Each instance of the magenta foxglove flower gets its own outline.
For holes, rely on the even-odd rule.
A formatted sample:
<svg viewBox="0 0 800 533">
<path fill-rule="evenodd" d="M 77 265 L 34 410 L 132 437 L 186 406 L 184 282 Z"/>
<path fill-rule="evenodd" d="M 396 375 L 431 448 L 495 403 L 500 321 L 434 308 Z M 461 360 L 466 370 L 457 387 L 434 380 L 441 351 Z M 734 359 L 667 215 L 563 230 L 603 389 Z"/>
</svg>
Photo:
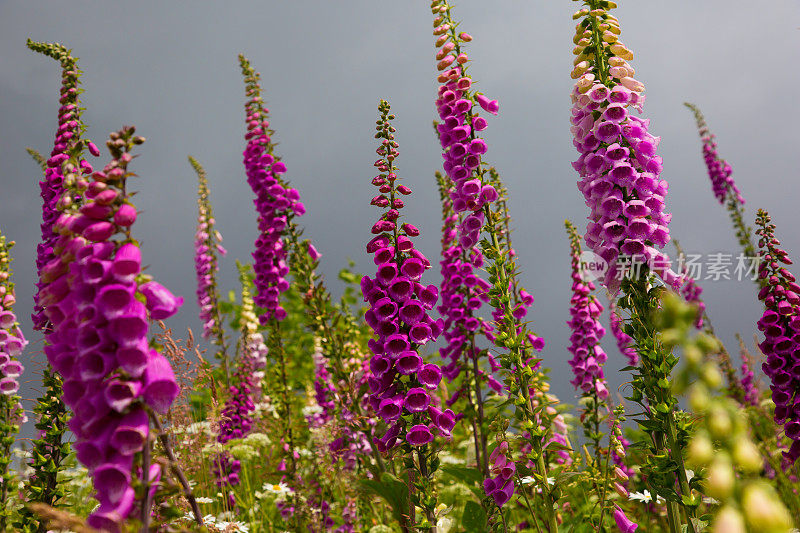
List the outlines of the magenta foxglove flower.
<svg viewBox="0 0 800 533">
<path fill-rule="evenodd" d="M 744 401 L 751 406 L 757 406 L 760 398 L 760 392 L 757 387 L 755 381 L 755 376 L 749 360 L 743 355 L 744 360 L 741 366 L 741 377 L 740 381 L 744 392 Z"/>
<path fill-rule="evenodd" d="M 263 105 L 260 86 L 258 82 L 259 76 L 244 57 L 240 55 L 240 62 L 247 87 L 246 92 L 248 99 L 245 105 L 247 126 L 247 146 L 244 152 L 244 163 L 248 182 L 256 196 L 254 202 L 258 215 L 258 227 L 260 234 L 255 243 L 254 262 L 256 294 L 255 303 L 266 311 L 260 318 L 263 324 L 273 318 L 281 322 L 287 314 L 279 302 L 279 296 L 289 288 L 289 283 L 286 279 L 289 269 L 286 263 L 287 251 L 283 241 L 283 236 L 292 218 L 305 214 L 305 208 L 299 200 L 299 194 L 296 189 L 289 188 L 281 177 L 286 171 L 286 165 L 272 154 L 274 146 L 271 140 L 272 132 L 269 128 L 268 111 Z"/>
<path fill-rule="evenodd" d="M 7 242 L 6 237 L 0 234 L 0 410 L 3 414 L 0 423 L 0 438 L 14 440 L 13 436 L 27 419 L 17 394 L 19 387 L 19 378 L 25 369 L 17 359 L 27 344 L 13 310 L 13 306 L 16 301 L 14 289 L 14 284 L 11 280 L 12 272 L 10 266 L 11 261 L 10 250 L 14 242 Z M 0 468 L 0 478 L 6 475 L 6 471 Z"/>
<path fill-rule="evenodd" d="M 620 507 L 615 505 L 615 510 L 613 514 L 614 519 L 618 528 L 621 533 L 632 533 L 638 528 L 637 524 L 631 521 Z"/>
<path fill-rule="evenodd" d="M 243 351 L 229 389 L 229 395 L 221 412 L 217 438 L 218 442 L 224 444 L 232 439 L 245 437 L 252 427 L 255 404 L 262 399 L 262 382 L 267 361 L 268 350 L 262 335 L 258 331 L 258 319 L 255 314 L 247 268 L 240 265 L 240 280 L 242 285 L 241 332 L 244 339 Z M 239 484 L 240 462 L 226 452 L 215 456 L 212 468 L 216 478 L 217 485 L 222 489 Z M 228 507 L 233 508 L 236 502 L 234 493 L 228 489 L 226 496 Z"/>
<path fill-rule="evenodd" d="M 222 236 L 214 227 L 214 221 L 209 194 L 208 182 L 205 171 L 198 161 L 190 156 L 189 161 L 198 176 L 198 224 L 194 239 L 195 257 L 195 268 L 197 284 L 196 298 L 200 309 L 199 316 L 203 324 L 203 338 L 208 339 L 215 335 L 217 344 L 223 345 L 223 333 L 218 304 L 219 297 L 216 278 L 219 269 L 217 253 L 225 256 L 226 252 L 222 245 Z"/>
<path fill-rule="evenodd" d="M 715 140 L 715 136 L 711 134 L 703 116 L 698 107 L 692 104 L 685 104 L 694 113 L 702 143 L 703 158 L 710 178 L 714 195 L 720 204 L 724 204 L 730 195 L 737 203 L 744 205 L 745 201 L 735 183 L 732 177 L 732 168 L 726 161 L 719 156 Z"/>
<path fill-rule="evenodd" d="M 152 320 L 162 320 L 171 317 L 177 312 L 184 301 L 182 297 L 177 297 L 162 285 L 154 281 L 150 281 L 139 286 L 139 292 L 146 297 L 146 306 Z"/>
<path fill-rule="evenodd" d="M 649 132 L 649 120 L 640 118 L 631 113 L 634 109 L 641 111 L 644 86 L 629 76 L 633 71 L 626 59 L 633 55 L 620 44 L 610 46 L 609 73 L 601 72 L 585 61 L 577 65 L 572 77 L 578 79 L 572 94 L 573 107 L 571 120 L 575 146 L 581 156 L 572 164 L 581 176 L 578 186 L 591 210 L 584 240 L 590 249 L 608 263 L 608 269 L 602 283 L 615 293 L 624 274 L 636 271 L 633 263 L 646 264 L 670 286 L 678 290 L 683 281 L 669 266 L 669 258 L 660 251 L 670 239 L 668 226 L 672 216 L 664 211 L 668 183 L 660 178 L 663 160 L 655 153 L 660 140 Z"/>
<path fill-rule="evenodd" d="M 439 7 L 441 12 L 435 20 L 434 35 L 436 39 L 438 69 L 441 73 L 436 80 L 440 83 L 436 105 L 440 121 L 436 126 L 444 160 L 443 168 L 449 179 L 450 187 L 448 193 L 457 217 L 457 243 L 466 253 L 464 259 L 469 260 L 469 252 L 478 241 L 484 222 L 482 210 L 485 205 L 497 200 L 498 194 L 494 187 L 484 180 L 485 171 L 482 167 L 482 157 L 487 151 L 487 144 L 477 134 L 487 127 L 487 121 L 479 115 L 479 108 L 496 116 L 499 109 L 499 103 L 472 89 L 472 81 L 467 72 L 468 55 L 460 47 L 473 39 L 467 33 L 456 33 L 456 24 L 452 22 L 450 10 L 445 1 Z"/>
<path fill-rule="evenodd" d="M 490 477 L 484 480 L 483 486 L 486 494 L 493 499 L 498 507 L 501 507 L 510 500 L 513 495 L 515 486 L 514 481 L 514 475 L 516 471 L 516 463 L 508 457 L 509 454 L 508 443 L 504 441 L 494 449 L 489 458 Z"/>
</svg>

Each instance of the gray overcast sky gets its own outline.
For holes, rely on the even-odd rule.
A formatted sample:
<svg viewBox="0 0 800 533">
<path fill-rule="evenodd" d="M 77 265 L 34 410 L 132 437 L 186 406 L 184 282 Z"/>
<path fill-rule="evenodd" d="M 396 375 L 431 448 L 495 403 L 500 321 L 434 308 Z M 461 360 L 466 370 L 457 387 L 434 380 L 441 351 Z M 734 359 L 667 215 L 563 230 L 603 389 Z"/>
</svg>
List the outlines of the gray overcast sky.
<svg viewBox="0 0 800 533">
<path fill-rule="evenodd" d="M 81 59 L 88 135 L 101 145 L 109 132 L 131 123 L 147 138 L 133 167 L 138 174 L 136 204 L 144 212 L 134 228 L 152 275 L 187 300 L 181 314 L 170 322 L 176 329 L 200 330 L 194 295 L 192 244 L 196 214 L 196 180 L 185 156 L 194 154 L 208 170 L 217 221 L 230 254 L 222 263 L 222 288 L 236 288 L 234 258 L 248 260 L 256 234 L 255 215 L 242 167 L 244 87 L 235 56 L 243 52 L 260 72 L 281 154 L 309 212 L 301 219 L 323 255 L 323 268 L 329 279 L 352 257 L 361 273 L 373 267 L 363 249 L 378 210 L 369 206 L 375 146 L 372 136 L 378 98 L 389 99 L 397 116 L 401 176 L 412 189 L 406 219 L 421 228 L 420 249 L 438 263 L 440 211 L 432 173 L 440 167 L 439 150 L 431 129 L 436 85 L 431 17 L 427 1 L 344 0 L 330 1 L 157 1 L 117 2 L 78 0 L 67 2 L 0 0 L 0 230 L 19 243 L 14 251 L 19 314 L 30 339 L 30 314 L 40 219 L 39 170 L 23 150 L 27 145 L 49 153 L 55 131 L 60 68 L 54 61 L 26 50 L 25 39 L 63 42 Z M 616 14 L 621 21 L 623 41 L 634 51 L 637 76 L 648 87 L 644 115 L 662 141 L 659 149 L 671 187 L 666 207 L 674 213 L 671 229 L 687 251 L 739 253 L 725 210 L 714 201 L 705 172 L 692 116 L 681 104 L 687 99 L 701 106 L 747 202 L 747 215 L 752 219 L 758 206 L 769 209 L 789 254 L 800 261 L 798 156 L 797 53 L 800 38 L 797 1 L 689 0 L 622 0 Z M 500 171 L 509 189 L 523 283 L 537 299 L 529 319 L 548 344 L 543 357 L 552 370 L 554 389 L 564 401 L 574 402 L 567 362 L 569 279 L 568 246 L 562 223 L 568 217 L 583 228 L 587 213 L 570 164 L 576 157 L 568 127 L 575 3 L 567 0 L 461 0 L 454 11 L 474 40 L 467 50 L 474 61 L 470 71 L 482 91 L 500 101 L 500 116 L 489 120 L 487 157 Z M 729 348 L 735 350 L 735 331 L 750 339 L 761 311 L 752 282 L 701 281 L 710 315 Z M 624 382 L 622 357 L 612 349 L 606 373 L 613 388 Z M 436 269 L 425 276 L 430 283 L 440 281 Z"/>
</svg>

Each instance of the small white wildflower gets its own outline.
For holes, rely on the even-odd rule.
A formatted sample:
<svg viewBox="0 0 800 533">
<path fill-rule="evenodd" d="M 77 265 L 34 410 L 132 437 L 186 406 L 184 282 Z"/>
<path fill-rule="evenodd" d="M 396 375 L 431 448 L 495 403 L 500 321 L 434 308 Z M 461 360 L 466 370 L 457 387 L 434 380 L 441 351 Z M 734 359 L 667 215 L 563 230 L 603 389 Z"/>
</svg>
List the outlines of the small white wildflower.
<svg viewBox="0 0 800 533">
<path fill-rule="evenodd" d="M 637 492 L 629 492 L 629 500 L 637 501 L 645 503 L 649 503 L 654 501 L 653 497 L 649 491 L 645 489 L 641 493 Z M 655 501 L 659 504 L 663 503 L 664 499 L 658 495 Z"/>
<path fill-rule="evenodd" d="M 534 483 L 535 479 L 531 476 L 525 476 L 520 479 L 520 482 L 524 485 L 529 485 Z"/>
<path fill-rule="evenodd" d="M 257 450 L 253 447 L 249 445 L 243 443 L 239 443 L 229 449 L 234 458 L 241 460 L 247 460 L 251 459 L 257 455 Z"/>
<path fill-rule="evenodd" d="M 185 431 L 188 434 L 195 434 L 204 433 L 209 435 L 213 434 L 211 423 L 207 421 L 200 421 L 186 426 Z"/>
<path fill-rule="evenodd" d="M 252 446 L 259 447 L 266 447 L 272 443 L 271 439 L 264 433 L 252 433 L 245 436 L 244 442 Z"/>
<path fill-rule="evenodd" d="M 304 458 L 308 458 L 313 456 L 313 454 L 310 450 L 303 448 L 299 448 L 298 447 L 297 452 L 299 456 Z"/>
<path fill-rule="evenodd" d="M 284 495 L 292 491 L 286 484 L 282 482 L 278 484 L 271 484 L 265 483 L 261 489 L 271 494 Z"/>
<path fill-rule="evenodd" d="M 201 503 L 206 504 L 212 503 L 214 501 L 212 498 L 206 497 L 196 497 L 195 499 L 197 503 Z"/>
</svg>

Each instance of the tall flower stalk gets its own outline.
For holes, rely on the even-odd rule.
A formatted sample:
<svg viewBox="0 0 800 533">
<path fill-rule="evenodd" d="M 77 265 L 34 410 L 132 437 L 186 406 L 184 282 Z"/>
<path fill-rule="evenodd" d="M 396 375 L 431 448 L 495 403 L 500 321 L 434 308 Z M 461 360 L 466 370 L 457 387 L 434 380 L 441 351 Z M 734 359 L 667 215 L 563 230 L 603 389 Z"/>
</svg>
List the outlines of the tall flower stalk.
<svg viewBox="0 0 800 533">
<path fill-rule="evenodd" d="M 753 243 L 752 228 L 745 223 L 744 208 L 745 201 L 732 177 L 732 168 L 730 164 L 719 156 L 714 136 L 710 131 L 700 110 L 696 105 L 689 103 L 683 104 L 693 112 L 697 125 L 702 144 L 703 157 L 711 182 L 714 195 L 718 202 L 725 205 L 733 224 L 736 236 L 746 258 L 756 258 L 757 250 Z"/>
<path fill-rule="evenodd" d="M 548 392 L 550 386 L 541 368 L 541 360 L 533 355 L 544 348 L 544 339 L 529 331 L 527 323 L 523 321 L 534 298 L 518 283 L 515 254 L 511 246 L 508 209 L 503 186 L 496 171 L 492 168 L 486 170 L 489 186 L 499 194 L 495 205 L 483 205 L 487 238 L 481 241 L 481 248 L 487 260 L 486 269 L 491 286 L 489 293 L 495 332 L 494 345 L 502 351 L 497 355 L 510 401 L 515 407 L 515 418 L 520 429 L 521 455 L 520 461 L 533 472 L 536 499 L 532 505 L 524 488 L 520 491 L 533 521 L 543 520 L 545 528 L 552 533 L 559 530 L 555 505 L 558 499 L 557 487 L 550 484 L 550 465 L 549 456 L 554 450 L 557 457 L 569 450 L 569 443 L 559 431 L 565 429 L 554 407 L 559 401 Z M 500 507 L 512 497 L 515 485 L 522 489 L 521 477 L 514 465 L 513 483 L 499 483 L 497 478 L 484 481 L 484 489 Z M 561 457 L 556 463 L 564 463 L 567 458 Z"/>
<path fill-rule="evenodd" d="M 449 404 L 454 405 L 459 398 L 465 399 L 464 414 L 471 419 L 477 466 L 484 476 L 489 477 L 487 415 L 483 406 L 488 386 L 501 394 L 502 388 L 499 382 L 482 368 L 491 354 L 478 344 L 482 333 L 492 339 L 492 325 L 480 318 L 480 307 L 488 298 L 489 284 L 476 273 L 484 261 L 483 254 L 476 247 L 486 219 L 482 207 L 499 197 L 493 187 L 486 183 L 481 157 L 487 150 L 487 144 L 477 134 L 489 125 L 484 117 L 479 116 L 479 108 L 496 115 L 499 107 L 497 102 L 472 89 L 472 81 L 468 74 L 468 56 L 462 47 L 473 39 L 469 34 L 457 31 L 458 25 L 451 15 L 452 8 L 446 0 L 431 2 L 434 30 L 439 87 L 437 93 L 436 107 L 440 121 L 434 125 L 442 151 L 444 175 L 438 178 L 445 216 L 441 268 L 443 277 L 442 302 L 438 310 L 445 320 L 444 337 L 447 343 L 439 353 L 451 362 L 442 369 L 449 382 L 462 377 Z M 493 372 L 497 366 L 493 359 L 489 359 Z"/>
<path fill-rule="evenodd" d="M 225 255 L 226 251 L 222 246 L 222 236 L 215 228 L 215 220 L 213 216 L 207 177 L 205 170 L 195 158 L 189 155 L 188 159 L 198 178 L 198 224 L 195 236 L 195 267 L 197 283 L 196 294 L 200 318 L 203 323 L 203 339 L 212 339 L 217 348 L 216 356 L 221 362 L 229 385 L 229 377 L 228 358 L 224 326 L 219 306 L 219 291 L 217 285 L 217 276 L 219 269 L 219 255 Z"/>
<path fill-rule="evenodd" d="M 62 275 L 52 267 L 59 264 L 54 253 L 63 243 L 63 237 L 54 229 L 62 210 L 77 209 L 82 200 L 82 194 L 73 192 L 77 175 L 83 179 L 94 170 L 84 156 L 86 150 L 96 157 L 100 152 L 92 142 L 81 138 L 85 130 L 81 117 L 83 109 L 80 102 L 80 71 L 77 66 L 77 60 L 66 47 L 60 44 L 35 42 L 28 39 L 27 48 L 57 60 L 63 69 L 59 103 L 58 124 L 53 148 L 48 159 L 38 158 L 29 150 L 32 156 L 43 165 L 44 177 L 40 182 L 42 205 L 41 241 L 37 247 L 37 262 L 38 280 L 32 317 L 34 328 L 45 333 L 46 353 L 49 349 L 51 326 L 39 298 L 47 286 Z M 65 437 L 68 412 L 63 400 L 63 378 L 48 364 L 43 373 L 44 392 L 33 409 L 38 418 L 36 425 L 39 435 L 32 442 L 31 466 L 34 472 L 26 481 L 25 490 L 28 501 L 56 505 L 64 495 L 58 483 L 58 473 L 63 470 L 63 462 L 71 450 Z M 21 513 L 18 528 L 45 532 L 45 527 L 27 507 Z"/>
<path fill-rule="evenodd" d="M 290 270 L 286 263 L 287 251 L 283 238 L 290 219 L 305 214 L 305 209 L 296 190 L 288 187 L 280 176 L 286 172 L 286 165 L 273 155 L 274 145 L 271 140 L 274 131 L 269 128 L 268 111 L 264 106 L 259 81 L 260 75 L 254 71 L 247 59 L 240 55 L 239 59 L 246 86 L 247 101 L 245 105 L 247 130 L 245 137 L 247 145 L 244 155 L 244 163 L 248 182 L 256 196 L 254 202 L 258 216 L 258 225 L 260 234 L 255 243 L 254 262 L 256 294 L 254 303 L 265 311 L 259 317 L 264 326 L 273 318 L 279 322 L 285 318 L 286 313 L 279 301 L 280 295 L 290 287 L 285 277 Z"/>
<path fill-rule="evenodd" d="M 629 63 L 634 54 L 620 41 L 620 23 L 609 11 L 616 3 L 599 0 L 586 0 L 573 18 L 582 20 L 576 26 L 573 79 L 577 80 L 573 91 L 572 132 L 580 157 L 573 165 L 581 177 L 578 186 L 591 210 L 585 240 L 591 249 L 609 264 L 603 283 L 614 294 L 621 288 L 623 295 L 618 306 L 629 311 L 631 318 L 624 331 L 633 338 L 640 360 L 632 382 L 634 391 L 631 399 L 643 407 L 646 420 L 642 427 L 650 437 L 651 454 L 643 469 L 654 492 L 667 500 L 669 531 L 677 533 L 685 523 L 690 531 L 695 531 L 696 510 L 699 500 L 691 491 L 683 462 L 683 451 L 691 423 L 677 408 L 677 400 L 669 390 L 670 374 L 679 359 L 659 342 L 651 313 L 660 300 L 661 288 L 652 286 L 652 272 L 657 274 L 667 285 L 679 291 L 683 279 L 669 268 L 669 258 L 657 249 L 665 246 L 670 239 L 668 226 L 671 216 L 663 211 L 668 183 L 661 179 L 662 159 L 655 153 L 660 139 L 648 133 L 649 121 L 632 115 L 631 109 L 642 109 L 644 85 L 632 77 L 636 73 Z"/>
<path fill-rule="evenodd" d="M 434 321 L 427 313 L 437 304 L 438 288 L 434 285 L 422 285 L 421 276 L 432 265 L 414 246 L 412 239 L 421 233 L 414 225 L 400 222 L 400 210 L 405 205 L 399 196 L 408 196 L 412 190 L 398 182 L 395 161 L 398 155 L 389 103 L 381 99 L 378 108 L 379 114 L 375 137 L 380 142 L 377 152 L 379 157 L 374 164 L 378 171 L 372 182 L 380 192 L 370 202 L 385 211 L 371 229 L 375 237 L 368 243 L 367 250 L 377 266 L 375 277 L 363 276 L 361 284 L 363 296 L 370 306 L 364 318 L 378 336 L 368 342 L 373 355 L 370 361 L 370 403 L 389 428 L 376 443 L 381 453 L 389 453 L 399 446 L 407 469 L 410 505 L 421 507 L 425 516 L 417 523 L 412 512 L 409 523 L 402 524 L 405 532 L 417 527 L 427 529 L 435 526 L 434 512 L 436 500 L 433 490 L 433 475 L 438 466 L 437 447 L 434 442 L 436 434 L 449 439 L 455 423 L 455 415 L 450 409 L 442 410 L 434 405 L 432 394 L 438 387 L 442 377 L 441 367 L 433 363 L 425 364 L 419 353 L 420 347 L 437 339 L 442 332 L 443 320 Z"/>
<path fill-rule="evenodd" d="M 681 345 L 687 362 L 672 384 L 678 394 L 688 389 L 690 403 L 694 412 L 700 415 L 700 423 L 688 446 L 687 463 L 704 477 L 704 494 L 716 500 L 716 505 L 709 511 L 714 517 L 710 520 L 713 533 L 748 531 L 785 532 L 791 528 L 791 517 L 774 489 L 762 480 L 764 461 L 762 455 L 748 433 L 747 416 L 736 401 L 726 395 L 714 394 L 722 383 L 722 377 L 710 354 L 719 349 L 718 340 L 704 332 L 689 338 L 693 316 L 697 310 L 682 302 L 673 294 L 663 300 L 663 308 L 658 318 L 663 338 L 671 345 Z"/>
<path fill-rule="evenodd" d="M 291 286 L 286 277 L 289 273 L 287 235 L 295 217 L 303 216 L 306 207 L 299 200 L 299 192 L 291 187 L 280 177 L 286 172 L 286 165 L 274 155 L 274 144 L 271 137 L 275 132 L 269 128 L 268 109 L 264 107 L 259 81 L 260 77 L 243 55 L 238 56 L 246 88 L 245 93 L 248 99 L 245 104 L 247 131 L 245 135 L 247 145 L 243 155 L 247 181 L 256 196 L 254 202 L 258 216 L 258 228 L 260 233 L 255 243 L 254 259 L 255 287 L 254 304 L 263 311 L 259 317 L 260 323 L 268 328 L 267 347 L 276 365 L 272 384 L 277 395 L 277 411 L 283 423 L 282 438 L 285 454 L 278 468 L 281 472 L 286 469 L 286 459 L 289 463 L 288 475 L 294 485 L 297 481 L 297 462 L 298 454 L 293 427 L 292 396 L 293 387 L 287 371 L 288 361 L 281 334 L 281 322 L 287 315 L 280 302 L 280 296 Z M 302 512 L 293 512 L 294 519 L 302 521 Z M 285 509 L 292 509 L 291 503 Z"/>
<path fill-rule="evenodd" d="M 11 513 L 8 498 L 15 489 L 16 477 L 9 469 L 12 459 L 11 450 L 22 423 L 27 420 L 17 394 L 19 387 L 18 379 L 24 369 L 18 359 L 27 343 L 12 308 L 16 301 L 12 276 L 10 249 L 15 245 L 13 241 L 7 241 L 4 235 L 0 234 L 0 530 L 4 531 L 8 530 Z"/>
</svg>

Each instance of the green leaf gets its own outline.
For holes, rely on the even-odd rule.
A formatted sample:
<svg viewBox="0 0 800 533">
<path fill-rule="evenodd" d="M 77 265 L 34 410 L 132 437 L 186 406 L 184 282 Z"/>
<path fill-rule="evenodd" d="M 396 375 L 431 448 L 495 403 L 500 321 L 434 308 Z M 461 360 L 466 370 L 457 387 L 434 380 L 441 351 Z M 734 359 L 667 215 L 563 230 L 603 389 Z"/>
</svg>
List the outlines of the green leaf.
<svg viewBox="0 0 800 533">
<path fill-rule="evenodd" d="M 469 485 L 482 485 L 483 481 L 483 477 L 479 470 L 471 468 L 447 464 L 449 465 L 442 465 L 440 468 L 443 472 L 458 480 L 466 483 Z"/>
<path fill-rule="evenodd" d="M 380 480 L 362 480 L 358 483 L 364 491 L 380 496 L 388 502 L 392 508 L 395 520 L 399 522 L 403 522 L 403 516 L 408 516 L 408 491 L 405 484 L 389 473 L 383 473 Z"/>
<path fill-rule="evenodd" d="M 473 501 L 467 501 L 462 514 L 462 525 L 467 532 L 481 533 L 486 531 L 487 516 L 485 511 L 480 505 Z"/>
</svg>

